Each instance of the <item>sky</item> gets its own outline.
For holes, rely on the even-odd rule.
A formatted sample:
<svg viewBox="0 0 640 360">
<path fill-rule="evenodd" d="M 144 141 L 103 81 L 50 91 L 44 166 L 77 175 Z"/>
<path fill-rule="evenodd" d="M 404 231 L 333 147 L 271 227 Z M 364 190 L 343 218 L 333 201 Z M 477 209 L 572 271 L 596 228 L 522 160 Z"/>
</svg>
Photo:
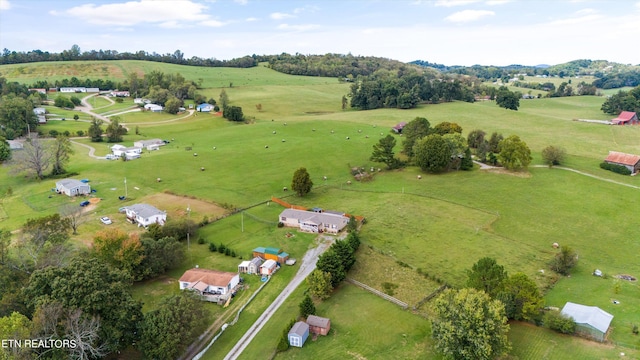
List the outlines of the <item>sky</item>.
<svg viewBox="0 0 640 360">
<path fill-rule="evenodd" d="M 0 48 L 15 51 L 39 50 L 59 53 L 75 44 L 83 51 L 106 49 L 122 52 L 174 53 L 179 48 L 187 59 L 193 56 L 223 60 L 249 55 L 350 53 L 354 55 L 383 57 L 407 62 L 421 60 L 448 65 L 520 65 L 557 64 L 578 59 L 606 60 L 627 64 L 640 64 L 640 0 L 430 0 L 325 0 L 321 1 L 273 0 L 0 0 Z"/>
</svg>

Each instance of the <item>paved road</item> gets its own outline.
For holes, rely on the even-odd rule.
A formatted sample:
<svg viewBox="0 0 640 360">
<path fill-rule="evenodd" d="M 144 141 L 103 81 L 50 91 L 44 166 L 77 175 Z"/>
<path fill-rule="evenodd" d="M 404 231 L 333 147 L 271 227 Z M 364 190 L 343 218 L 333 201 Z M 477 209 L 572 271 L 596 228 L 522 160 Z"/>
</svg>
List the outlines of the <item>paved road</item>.
<svg viewBox="0 0 640 360">
<path fill-rule="evenodd" d="M 271 317 L 275 313 L 288 297 L 306 278 L 315 268 L 319 256 L 331 246 L 333 238 L 329 237 L 321 237 L 322 241 L 317 247 L 307 251 L 302 260 L 301 265 L 297 273 L 294 277 L 281 293 L 248 330 L 244 335 L 226 356 L 224 360 L 236 360 Z"/>
</svg>

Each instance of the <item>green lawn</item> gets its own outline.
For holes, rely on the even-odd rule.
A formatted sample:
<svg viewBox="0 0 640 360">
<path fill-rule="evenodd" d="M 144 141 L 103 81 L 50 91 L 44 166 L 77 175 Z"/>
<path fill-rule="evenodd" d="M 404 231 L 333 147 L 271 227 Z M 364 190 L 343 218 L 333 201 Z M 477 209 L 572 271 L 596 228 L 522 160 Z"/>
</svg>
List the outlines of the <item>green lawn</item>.
<svg viewBox="0 0 640 360">
<path fill-rule="evenodd" d="M 573 277 L 560 279 L 547 295 L 546 304 L 561 307 L 567 300 L 597 305 L 615 315 L 611 340 L 633 347 L 638 342 L 628 331 L 631 324 L 640 323 L 640 305 L 636 283 L 622 283 L 616 295 L 613 280 L 589 276 L 596 267 L 608 274 L 640 275 L 638 260 L 640 228 L 628 216 L 640 212 L 637 190 L 562 170 L 543 167 L 516 174 L 475 171 L 428 175 L 411 166 L 399 171 L 376 171 L 375 180 L 364 184 L 352 180 L 349 167 L 382 167 L 368 160 L 374 144 L 396 124 L 422 115 L 434 125 L 445 120 L 459 123 L 467 134 L 473 129 L 519 135 L 532 150 L 534 165 L 542 164 L 540 151 L 550 144 L 567 149 L 567 166 L 598 176 L 638 186 L 640 179 L 601 170 L 598 165 L 610 150 L 640 154 L 640 127 L 615 127 L 572 121 L 577 118 L 608 119 L 600 110 L 604 97 L 571 97 L 522 101 L 519 111 L 502 110 L 492 102 L 423 105 L 411 110 L 383 109 L 367 111 L 341 110 L 341 97 L 349 92 L 349 86 L 331 78 L 287 76 L 260 66 L 250 69 L 204 68 L 131 61 L 97 63 L 81 62 L 60 63 L 59 74 L 48 63 L 0 66 L 0 73 L 11 81 L 72 76 L 75 71 L 84 71 L 82 77 L 124 79 L 128 74 L 160 69 L 166 73 L 179 72 L 189 80 L 204 79 L 202 93 L 217 99 L 223 86 L 233 105 L 242 106 L 250 124 L 240 124 L 203 114 L 168 123 L 176 116 L 148 113 L 126 113 L 120 120 L 129 124 L 140 123 L 138 135 L 131 129 L 122 142 L 127 145 L 140 138 L 170 139 L 170 144 L 130 162 L 98 160 L 87 157 L 88 150 L 76 145 L 67 169 L 77 178 L 88 178 L 102 200 L 90 210 L 73 241 L 77 244 L 90 244 L 94 232 L 103 227 L 96 219 L 104 213 L 129 232 L 140 230 L 121 220 L 118 207 L 148 200 L 167 191 L 179 195 L 174 206 L 185 208 L 192 197 L 230 208 L 251 208 L 202 228 L 189 246 L 189 256 L 183 265 L 163 278 L 135 286 L 136 297 L 145 300 L 145 312 L 153 308 L 156 296 L 175 293 L 177 280 L 186 269 L 196 265 L 234 272 L 240 259 L 209 252 L 206 244 L 196 244 L 199 238 L 229 246 L 245 259 L 255 246 L 279 246 L 298 259 L 313 243 L 313 236 L 298 233 L 291 239 L 275 226 L 281 206 L 263 203 L 273 196 L 286 196 L 290 203 L 353 213 L 368 218 L 361 232 L 363 245 L 353 276 L 379 288 L 384 281 L 398 283 L 397 296 L 413 305 L 438 285 L 420 275 L 417 270 L 455 286 L 463 286 L 466 270 L 482 256 L 492 256 L 511 273 L 523 271 L 545 289 L 557 279 L 547 268 L 556 251 L 550 245 L 555 242 L 575 248 L 581 256 Z M 401 358 L 432 357 L 427 321 L 346 284 L 331 299 L 317 307 L 335 320 L 335 334 L 277 357 L 310 358 L 325 352 L 330 357 Z M 0 227 L 16 230 L 29 218 L 55 213 L 60 205 L 71 200 L 57 196 L 49 198 L 55 179 L 38 181 L 12 175 L 6 165 L 0 168 Z M 556 347 L 544 343 L 556 340 L 569 354 L 582 344 L 539 329 L 522 329 L 513 325 L 514 354 L 521 358 L 539 358 Z M 296 271 L 298 266 L 282 269 L 237 325 L 224 332 L 213 358 L 229 349 Z M 261 348 L 249 349 L 247 356 L 270 353 L 273 333 L 279 334 L 302 295 L 298 290 L 268 332 L 261 332 Z M 291 186 L 291 176 L 298 167 L 307 167 L 315 186 L 309 195 L 301 199 L 282 189 Z M 39 128 L 73 132 L 88 129 L 88 123 L 71 121 L 74 112 L 49 108 L 68 120 L 52 122 Z M 386 272 L 377 276 L 367 271 L 371 259 L 361 259 L 369 248 Z M 91 143 L 85 138 L 77 141 L 95 147 L 98 157 L 108 154 L 110 143 Z M 133 105 L 130 100 L 99 109 L 108 115 Z M 124 192 L 124 178 L 128 186 L 128 200 L 117 200 Z M 395 330 L 385 333 L 385 321 L 391 321 Z M 192 214 L 198 221 L 209 213 Z M 398 261 L 408 264 L 409 268 L 398 266 Z M 613 306 L 613 297 L 622 303 Z"/>
</svg>

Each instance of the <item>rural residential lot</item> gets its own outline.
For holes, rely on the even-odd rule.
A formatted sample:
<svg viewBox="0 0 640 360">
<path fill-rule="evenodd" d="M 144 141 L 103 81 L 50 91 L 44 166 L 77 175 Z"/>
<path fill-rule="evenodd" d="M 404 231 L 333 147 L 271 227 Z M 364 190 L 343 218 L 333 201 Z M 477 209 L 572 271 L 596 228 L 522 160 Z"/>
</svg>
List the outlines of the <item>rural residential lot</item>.
<svg viewBox="0 0 640 360">
<path fill-rule="evenodd" d="M 147 74 L 155 70 L 200 82 L 200 94 L 217 100 L 224 89 L 231 105 L 242 107 L 246 122 L 230 122 L 218 114 L 187 111 L 177 114 L 131 112 L 118 115 L 129 131 L 121 143 L 128 147 L 138 140 L 160 138 L 169 142 L 156 151 L 145 151 L 134 161 L 105 160 L 112 144 L 91 142 L 87 136 L 73 136 L 73 152 L 66 170 L 79 179 L 88 179 L 95 194 L 71 243 L 79 250 L 91 249 L 96 232 L 112 227 L 131 233 L 146 231 L 128 222 L 119 208 L 145 202 L 167 212 L 167 219 L 208 220 L 192 238 L 181 243 L 186 253 L 184 262 L 164 275 L 132 284 L 132 296 L 143 303 L 142 313 L 155 310 L 163 296 L 180 293 L 178 280 L 186 270 L 196 267 L 236 272 L 238 264 L 260 246 L 278 247 L 298 259 L 321 241 L 316 235 L 276 226 L 283 207 L 272 201 L 273 196 L 307 208 L 319 207 L 365 217 L 359 233 L 362 244 L 356 254 L 356 263 L 347 276 L 394 297 L 408 304 L 407 310 L 345 281 L 326 300 L 316 302 L 317 313 L 332 319 L 330 335 L 280 353 L 275 352 L 280 336 L 298 312 L 298 305 L 306 295 L 304 284 L 294 291 L 238 358 L 244 359 L 440 359 L 431 336 L 432 301 L 424 299 L 445 284 L 456 289 L 466 285 L 467 271 L 482 257 L 494 258 L 509 274 L 521 272 L 533 280 L 543 294 L 545 307 L 562 308 L 567 301 L 597 306 L 614 316 L 607 341 L 602 343 L 551 331 L 532 322 L 509 322 L 510 359 L 603 359 L 640 358 L 640 339 L 631 329 L 640 323 L 640 289 L 637 282 L 618 279 L 617 274 L 640 276 L 640 228 L 638 224 L 640 179 L 600 169 L 599 165 L 611 150 L 640 155 L 640 126 L 615 126 L 579 121 L 575 119 L 611 120 L 612 116 L 601 111 L 606 95 L 521 99 L 517 112 L 501 108 L 494 101 L 423 103 L 412 109 L 379 109 L 362 111 L 342 106 L 341 98 L 349 93 L 351 84 L 335 78 L 287 75 L 268 68 L 265 63 L 246 69 L 197 67 L 129 60 L 103 62 L 85 61 L 54 63 L 36 63 L 0 66 L 0 76 L 29 85 L 43 78 L 107 78 L 122 81 L 132 73 Z M 442 122 L 458 123 L 464 137 L 476 129 L 521 137 L 531 150 L 532 160 L 527 169 L 516 171 L 474 165 L 473 170 L 426 173 L 414 165 L 392 170 L 370 160 L 374 145 L 390 133 L 397 141 L 395 152 L 399 155 L 404 138 L 390 128 L 418 117 L 426 117 L 432 126 Z M 62 205 L 84 201 L 52 193 L 56 179 L 39 180 L 12 174 L 9 165 L 0 166 L 0 228 L 17 232 L 27 220 L 57 213 Z M 201 358 L 222 359 L 299 270 L 299 264 L 282 267 Z M 135 107 L 132 96 L 116 104 L 96 95 L 87 99 L 91 109 L 66 111 L 46 104 L 47 111 L 58 116 L 37 128 L 44 133 L 87 130 L 92 113 L 106 116 Z M 213 334 L 219 331 L 262 283 L 260 277 L 245 276 L 245 289 L 239 292 L 228 307 L 206 303 L 206 318 Z M 559 251 L 553 244 L 574 248 L 579 258 L 569 277 L 556 274 L 548 265 Z M 302 198 L 291 191 L 292 174 L 304 166 L 313 180 L 313 189 Z M 549 145 L 565 148 L 567 156 L 561 166 L 546 166 L 540 152 Z M 209 243 L 222 244 L 238 253 L 238 258 L 210 251 Z M 357 181 L 351 173 L 354 167 L 373 174 L 371 181 Z M 130 348 L 117 358 L 135 359 L 141 354 Z M 100 221 L 105 215 L 114 222 L 108 226 Z M 596 268 L 608 276 L 593 276 Z"/>
</svg>

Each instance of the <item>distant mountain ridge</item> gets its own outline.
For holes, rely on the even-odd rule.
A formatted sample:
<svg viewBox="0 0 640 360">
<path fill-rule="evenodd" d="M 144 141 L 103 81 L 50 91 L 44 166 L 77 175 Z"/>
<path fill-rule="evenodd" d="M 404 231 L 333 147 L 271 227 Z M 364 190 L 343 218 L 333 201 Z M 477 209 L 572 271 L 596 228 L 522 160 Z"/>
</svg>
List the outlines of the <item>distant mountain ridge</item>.
<svg viewBox="0 0 640 360">
<path fill-rule="evenodd" d="M 633 65 L 623 64 L 602 60 L 579 59 L 565 63 L 554 65 L 541 64 L 528 66 L 515 64 L 506 66 L 481 65 L 465 66 L 456 65 L 452 66 L 443 65 L 421 60 L 416 60 L 409 63 L 424 67 L 437 69 L 438 71 L 474 76 L 487 80 L 494 80 L 506 77 L 512 77 L 517 74 L 526 74 L 530 76 L 542 75 L 564 77 L 587 76 L 593 76 L 597 78 L 593 83 L 596 87 L 606 89 L 640 85 L 640 65 Z"/>
</svg>

